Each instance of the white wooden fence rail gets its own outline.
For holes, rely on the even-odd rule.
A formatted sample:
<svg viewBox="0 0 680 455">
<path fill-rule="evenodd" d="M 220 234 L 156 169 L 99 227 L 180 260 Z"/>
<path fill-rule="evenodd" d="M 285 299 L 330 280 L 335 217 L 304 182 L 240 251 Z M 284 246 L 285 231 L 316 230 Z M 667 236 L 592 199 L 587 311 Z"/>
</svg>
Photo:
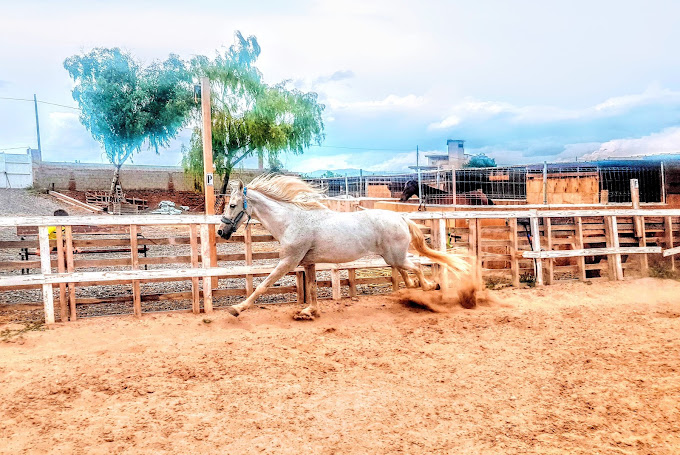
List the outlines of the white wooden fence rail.
<svg viewBox="0 0 680 455">
<path fill-rule="evenodd" d="M 623 279 L 621 254 L 642 253 L 662 253 L 661 247 L 618 247 L 617 216 L 651 217 L 680 217 L 680 210 L 659 209 L 565 210 L 501 210 L 492 211 L 420 212 L 404 214 L 414 220 L 439 220 L 433 232 L 436 242 L 435 247 L 442 250 L 446 248 L 446 228 L 444 220 L 515 219 L 530 219 L 532 250 L 522 253 L 525 258 L 544 259 L 598 255 L 610 255 L 614 257 L 616 279 Z M 48 216 L 24 217 L 0 217 L 0 227 L 38 226 L 41 257 L 41 275 L 21 275 L 0 277 L 0 286 L 41 285 L 44 304 L 46 323 L 55 322 L 53 295 L 53 284 L 99 281 L 103 282 L 129 280 L 136 283 L 140 280 L 166 278 L 203 278 L 204 308 L 206 312 L 212 311 L 212 290 L 209 277 L 224 277 L 246 274 L 250 276 L 271 272 L 271 267 L 254 266 L 222 267 L 210 267 L 206 261 L 200 269 L 192 258 L 192 268 L 87 272 L 51 273 L 48 226 L 72 226 L 87 225 L 110 226 L 134 226 L 145 225 L 168 226 L 183 225 L 200 226 L 201 248 L 203 257 L 209 256 L 208 232 L 212 225 L 219 224 L 221 216 L 189 215 L 167 216 L 157 215 L 125 216 L 91 216 L 54 217 Z M 582 249 L 563 251 L 542 251 L 540 243 L 539 218 L 576 218 L 604 216 L 612 233 L 613 244 L 606 248 Z M 333 283 L 339 282 L 338 270 L 386 266 L 382 263 L 357 261 L 356 263 L 318 266 L 316 270 L 331 269 Z M 542 260 L 536 260 L 536 281 L 540 286 L 544 281 Z M 680 252 L 680 247 L 666 249 L 663 255 L 671 255 Z M 475 231 L 479 229 L 478 222 L 474 222 Z M 340 291 L 334 290 L 334 297 Z"/>
</svg>

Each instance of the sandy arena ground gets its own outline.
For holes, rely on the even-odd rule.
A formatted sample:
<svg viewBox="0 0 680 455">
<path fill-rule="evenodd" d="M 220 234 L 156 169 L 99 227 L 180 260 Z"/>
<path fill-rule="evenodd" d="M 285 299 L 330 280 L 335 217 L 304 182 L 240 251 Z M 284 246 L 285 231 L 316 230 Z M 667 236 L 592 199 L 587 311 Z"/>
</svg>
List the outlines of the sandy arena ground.
<svg viewBox="0 0 680 455">
<path fill-rule="evenodd" d="M 539 289 L 505 290 L 493 293 L 503 303 L 440 314 L 405 306 L 385 296 L 362 297 L 357 301 L 323 302 L 324 316 L 313 322 L 292 321 L 293 305 L 258 307 L 235 319 L 222 310 L 208 317 L 182 313 L 147 315 L 140 321 L 127 317 L 89 319 L 23 334 L 0 344 L 0 452 L 4 454 L 107 454 L 111 453 L 206 454 L 272 453 L 280 454 L 459 453 L 680 454 L 680 282 L 668 280 L 645 279 L 615 283 L 565 283 Z"/>
</svg>

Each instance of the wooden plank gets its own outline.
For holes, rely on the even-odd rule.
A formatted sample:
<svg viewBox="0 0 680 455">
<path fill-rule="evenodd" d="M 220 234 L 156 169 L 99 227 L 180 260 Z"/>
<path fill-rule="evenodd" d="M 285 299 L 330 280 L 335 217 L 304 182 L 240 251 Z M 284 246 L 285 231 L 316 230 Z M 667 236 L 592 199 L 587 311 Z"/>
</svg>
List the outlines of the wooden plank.
<svg viewBox="0 0 680 455">
<path fill-rule="evenodd" d="M 47 275 L 51 274 L 50 250 L 48 228 L 47 226 L 39 226 L 39 239 L 41 259 L 41 272 L 43 275 Z M 45 324 L 53 324 L 55 321 L 53 294 L 53 288 L 52 284 L 46 283 L 42 285 L 42 292 L 44 308 L 45 320 Z"/>
<path fill-rule="evenodd" d="M 408 218 L 415 220 L 424 220 L 441 218 L 448 219 L 468 219 L 472 218 L 483 219 L 529 218 L 532 213 L 539 217 L 566 218 L 577 216 L 588 217 L 596 217 L 605 215 L 626 216 L 680 216 L 680 209 L 655 209 L 651 208 L 638 210 L 626 209 L 588 209 L 550 210 L 550 206 L 539 206 L 548 209 L 529 212 L 530 206 L 515 206 L 510 210 L 502 210 L 499 205 L 487 210 L 480 210 L 475 205 L 476 210 L 449 212 L 434 211 L 409 213 Z M 0 227 L 69 225 L 74 226 L 86 225 L 109 226 L 123 226 L 132 224 L 143 225 L 156 225 L 177 226 L 195 224 L 220 224 L 221 215 L 124 215 L 113 217 L 108 217 L 86 215 L 66 217 L 42 216 L 8 216 L 0 217 Z M 580 207 L 603 207 L 599 205 L 581 204 Z"/>
<path fill-rule="evenodd" d="M 540 236 L 538 226 L 538 216 L 531 216 L 530 220 L 532 243 L 532 250 L 539 253 L 541 252 L 540 241 Z M 543 265 L 540 260 L 536 260 L 535 263 L 536 273 L 535 282 L 537 286 L 543 286 Z"/>
<path fill-rule="evenodd" d="M 544 227 L 545 233 L 546 247 L 547 251 L 552 251 L 553 247 L 553 243 L 551 225 L 551 218 L 544 218 Z M 547 285 L 553 284 L 554 278 L 554 260 L 551 258 L 546 258 L 545 269 L 545 281 Z"/>
<path fill-rule="evenodd" d="M 66 271 L 64 246 L 63 235 L 61 226 L 56 226 L 57 259 L 57 269 L 59 273 L 65 273 Z M 61 322 L 68 322 L 68 306 L 66 290 L 66 283 L 59 283 L 59 290 L 60 318 Z"/>
<path fill-rule="evenodd" d="M 616 248 L 612 247 L 602 248 L 595 248 L 575 250 L 566 250 L 544 251 L 529 251 L 523 252 L 523 257 L 528 258 L 544 259 L 549 258 L 560 258 L 609 255 L 618 254 L 638 254 L 661 253 L 662 251 L 661 247 L 656 246 L 652 247 L 620 247 Z"/>
<path fill-rule="evenodd" d="M 199 265 L 198 236 L 198 229 L 197 225 L 193 224 L 189 226 L 189 236 L 191 252 L 191 265 L 192 269 L 197 269 Z M 191 277 L 192 287 L 192 311 L 195 315 L 200 313 L 200 294 L 199 277 Z"/>
<path fill-rule="evenodd" d="M 665 257 L 669 257 L 667 256 L 673 257 L 673 255 L 680 253 L 680 246 L 678 247 L 676 247 L 663 250 L 663 256 Z"/>
<path fill-rule="evenodd" d="M 200 224 L 201 249 L 202 257 L 201 261 L 203 269 L 211 269 L 210 260 L 210 250 L 209 233 L 211 226 L 208 224 Z M 211 279 L 212 275 L 204 274 L 203 277 L 203 302 L 204 312 L 209 314 L 213 312 L 212 301 L 212 281 Z"/>
<path fill-rule="evenodd" d="M 331 269 L 330 274 L 331 272 L 332 292 L 332 300 L 340 300 L 341 298 L 340 272 L 339 269 Z"/>
<path fill-rule="evenodd" d="M 244 240 L 245 252 L 245 264 L 249 266 L 253 265 L 252 233 L 252 226 L 248 225 L 245 230 Z M 246 275 L 246 291 L 247 295 L 251 295 L 254 290 L 254 284 L 252 275 Z"/>
<path fill-rule="evenodd" d="M 50 195 L 61 201 L 77 208 L 86 210 L 93 213 L 103 213 L 103 208 L 99 207 L 88 204 L 55 191 L 49 191 Z"/>
<path fill-rule="evenodd" d="M 305 301 L 305 295 L 304 274 L 303 270 L 295 272 L 296 278 L 296 284 L 297 300 L 298 304 L 303 304 Z"/>
<path fill-rule="evenodd" d="M 509 249 L 510 255 L 510 263 L 511 271 L 512 283 L 514 287 L 519 287 L 520 283 L 519 263 L 518 261 L 517 254 L 519 250 L 518 243 L 518 236 L 517 219 L 512 219 L 508 220 L 508 224 L 510 228 L 511 244 Z"/>
<path fill-rule="evenodd" d="M 674 271 L 676 270 L 674 253 L 666 255 L 666 251 L 674 250 L 673 226 L 672 223 L 672 217 L 666 216 L 664 219 L 665 241 L 667 250 L 664 251 L 664 256 L 671 256 L 671 270 Z"/>
<path fill-rule="evenodd" d="M 348 269 L 348 278 L 349 294 L 350 298 L 353 298 L 357 296 L 356 279 L 356 269 Z"/>
<path fill-rule="evenodd" d="M 139 270 L 138 246 L 137 241 L 138 229 L 137 225 L 132 224 L 130 227 L 130 240 L 131 262 L 131 270 Z M 132 280 L 133 294 L 133 313 L 135 317 L 142 317 L 141 296 L 140 284 L 139 280 Z"/>
</svg>

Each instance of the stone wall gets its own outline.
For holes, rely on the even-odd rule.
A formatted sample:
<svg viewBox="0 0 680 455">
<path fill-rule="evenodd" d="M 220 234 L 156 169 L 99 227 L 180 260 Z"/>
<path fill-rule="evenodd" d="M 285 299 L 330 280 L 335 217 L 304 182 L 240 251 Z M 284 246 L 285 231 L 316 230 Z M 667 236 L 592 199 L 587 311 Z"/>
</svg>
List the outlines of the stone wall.
<svg viewBox="0 0 680 455">
<path fill-rule="evenodd" d="M 109 190 L 114 170 L 113 166 L 103 164 L 47 162 L 34 163 L 34 187 L 42 189 L 67 190 Z M 181 167 L 173 166 L 157 166 L 125 165 L 121 168 L 120 179 L 123 190 L 148 190 L 155 189 L 183 191 L 194 191 L 194 180 L 185 175 Z M 232 178 L 241 177 L 248 182 L 259 172 L 255 170 L 234 171 Z M 215 186 L 219 188 L 222 180 L 216 177 Z"/>
</svg>

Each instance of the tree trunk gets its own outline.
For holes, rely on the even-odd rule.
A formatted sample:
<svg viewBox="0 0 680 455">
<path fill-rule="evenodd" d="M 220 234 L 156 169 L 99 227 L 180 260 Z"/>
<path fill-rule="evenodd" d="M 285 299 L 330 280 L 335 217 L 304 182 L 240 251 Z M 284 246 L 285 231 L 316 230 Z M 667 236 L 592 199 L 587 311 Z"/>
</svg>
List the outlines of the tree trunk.
<svg viewBox="0 0 680 455">
<path fill-rule="evenodd" d="M 120 167 L 116 165 L 115 170 L 112 179 L 111 183 L 110 192 L 109 197 L 110 195 L 110 200 L 113 202 L 115 194 L 116 187 L 119 183 Z"/>
<path fill-rule="evenodd" d="M 223 181 L 220 189 L 219 198 L 216 203 L 216 213 L 220 214 L 224 212 L 224 208 L 225 208 L 228 196 L 227 191 L 230 178 L 231 169 L 228 167 L 223 178 Z"/>
</svg>

